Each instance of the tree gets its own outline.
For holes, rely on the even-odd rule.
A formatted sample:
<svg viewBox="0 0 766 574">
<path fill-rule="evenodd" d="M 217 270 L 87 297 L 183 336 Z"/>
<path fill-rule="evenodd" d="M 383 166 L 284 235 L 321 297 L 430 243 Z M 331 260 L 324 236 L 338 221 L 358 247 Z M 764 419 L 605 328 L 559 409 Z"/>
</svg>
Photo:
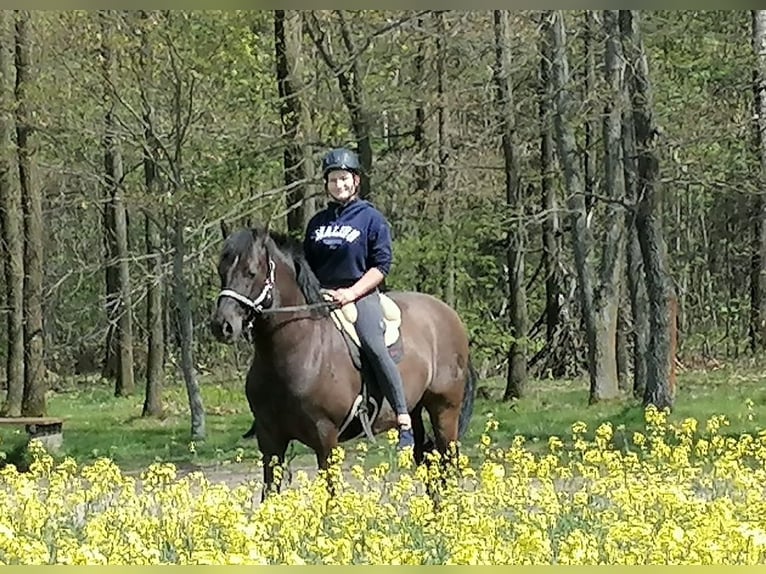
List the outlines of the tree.
<svg viewBox="0 0 766 574">
<path fill-rule="evenodd" d="M 633 378 L 632 393 L 637 398 L 642 398 L 646 387 L 646 359 L 649 330 L 649 315 L 644 268 L 635 217 L 635 209 L 629 209 L 625 213 L 626 225 L 627 259 L 626 263 L 627 279 L 632 319 L 633 369 Z M 634 206 L 638 200 L 638 165 L 635 134 L 631 101 L 632 79 L 632 68 L 626 65 L 623 84 L 622 139 L 624 180 L 626 201 Z"/>
<path fill-rule="evenodd" d="M 752 46 L 757 64 L 753 72 L 754 108 L 753 120 L 759 171 L 759 188 L 753 199 L 752 235 L 751 308 L 750 335 L 752 350 L 759 351 L 766 349 L 766 200 L 764 196 L 766 192 L 766 10 L 752 10 Z"/>
<path fill-rule="evenodd" d="M 115 282 L 109 286 L 115 290 L 107 295 L 107 306 L 111 330 L 117 334 L 110 339 L 117 349 L 112 351 L 117 359 L 115 386 L 115 396 L 130 396 L 134 391 L 132 300 L 129 267 L 128 228 L 124 192 L 123 160 L 117 130 L 114 75 L 115 57 L 113 31 L 116 26 L 113 12 L 101 10 L 99 14 L 101 37 L 101 58 L 105 109 L 103 142 L 104 160 L 105 209 L 108 214 L 105 218 L 108 250 L 107 269 L 113 268 L 110 279 Z"/>
<path fill-rule="evenodd" d="M 596 98 L 596 44 L 598 23 L 595 10 L 584 10 L 585 21 L 583 30 L 585 54 L 585 66 L 583 87 L 584 95 L 583 100 L 586 106 L 590 107 Z M 592 114 L 588 114 L 584 122 L 585 131 L 583 159 L 585 201 L 586 213 L 590 214 L 594 204 L 594 196 L 596 192 L 597 174 L 596 138 L 597 124 Z"/>
<path fill-rule="evenodd" d="M 16 132 L 18 151 L 19 176 L 22 195 L 24 238 L 24 347 L 25 351 L 24 388 L 22 403 L 22 416 L 44 416 L 47 410 L 46 394 L 47 382 L 44 354 L 45 341 L 43 319 L 43 234 L 42 191 L 36 177 L 33 157 L 35 153 L 30 98 L 29 94 L 34 80 L 30 56 L 32 41 L 30 30 L 31 24 L 31 11 L 21 10 L 16 12 L 15 62 L 16 68 Z"/>
<path fill-rule="evenodd" d="M 334 57 L 332 48 L 325 40 L 326 35 L 314 10 L 306 13 L 306 29 L 325 63 L 336 78 L 345 104 L 350 116 L 350 120 L 357 143 L 357 149 L 364 176 L 361 179 L 360 195 L 365 198 L 369 197 L 370 187 L 370 180 L 372 176 L 373 154 L 368 113 L 365 105 L 362 70 L 360 63 L 361 50 L 357 47 L 349 24 L 342 10 L 334 10 L 337 19 L 346 53 L 347 61 L 340 62 Z"/>
<path fill-rule="evenodd" d="M 6 376 L 8 390 L 3 412 L 11 416 L 19 416 L 21 412 L 24 386 L 24 243 L 21 190 L 13 171 L 16 166 L 13 132 L 15 128 L 13 114 L 14 97 L 13 56 L 14 37 L 12 12 L 0 10 L 0 211 L 2 227 L 2 238 L 7 308 L 7 345 Z"/>
<path fill-rule="evenodd" d="M 592 235 L 586 220 L 583 184 L 577 166 L 576 143 L 572 124 L 573 106 L 567 85 L 570 79 L 568 60 L 566 50 L 566 35 L 563 14 L 552 11 L 546 11 L 552 23 L 548 28 L 551 40 L 551 80 L 554 97 L 554 124 L 559 158 L 568 196 L 567 205 L 569 209 L 570 229 L 577 272 L 581 311 L 585 325 L 589 370 L 592 383 L 595 377 L 592 367 L 595 361 L 596 329 L 593 308 L 593 274 L 589 259 L 592 242 Z"/>
<path fill-rule="evenodd" d="M 537 364 L 536 370 L 544 376 L 562 377 L 575 376 L 580 372 L 581 357 L 581 345 L 575 339 L 570 302 L 565 296 L 563 286 L 564 277 L 563 264 L 565 252 L 561 243 L 562 232 L 556 183 L 557 164 L 555 150 L 553 91 L 551 77 L 552 55 L 550 31 L 551 19 L 544 10 L 539 17 L 540 32 L 538 42 L 539 57 L 538 76 L 535 88 L 538 120 L 536 136 L 540 139 L 539 154 L 539 173 L 542 215 L 541 231 L 542 237 L 542 264 L 545 286 L 545 344 L 529 362 L 530 367 Z"/>
<path fill-rule="evenodd" d="M 448 170 L 451 163 L 450 152 L 450 108 L 449 104 L 450 94 L 447 77 L 448 73 L 448 34 L 444 19 L 444 11 L 438 10 L 433 13 L 435 23 L 436 41 L 436 104 L 437 122 L 436 133 L 438 160 L 438 168 L 435 188 L 440 214 L 440 223 L 447 234 L 448 244 L 453 244 L 452 232 L 453 228 L 452 214 L 452 185 L 448 176 Z M 455 306 L 455 264 L 454 253 L 452 249 L 448 249 L 441 274 L 443 299 L 451 306 Z"/>
<path fill-rule="evenodd" d="M 630 68 L 631 98 L 637 155 L 638 201 L 636 208 L 636 224 L 645 273 L 649 310 L 649 337 L 647 351 L 647 380 L 643 400 L 645 405 L 651 404 L 660 409 L 672 408 L 674 399 L 675 333 L 675 297 L 667 267 L 666 249 L 661 224 L 661 213 L 662 185 L 659 181 L 659 161 L 655 149 L 660 133 L 654 118 L 652 93 L 647 58 L 640 32 L 638 12 L 631 10 L 621 10 L 620 15 L 620 27 L 625 54 Z"/>
<path fill-rule="evenodd" d="M 522 203 L 520 174 L 516 136 L 515 114 L 511 79 L 512 59 L 510 53 L 510 37 L 509 14 L 506 10 L 493 10 L 495 47 L 494 78 L 496 89 L 496 106 L 504 160 L 505 176 L 505 194 L 509 213 L 513 215 L 507 234 L 508 283 L 510 324 L 512 340 L 508 352 L 508 366 L 506 388 L 504 394 L 505 400 L 523 397 L 527 374 L 526 338 L 527 334 L 527 310 L 524 271 L 524 256 L 525 234 Z"/>
<path fill-rule="evenodd" d="M 144 209 L 144 227 L 146 250 L 151 272 L 146 279 L 146 290 L 147 296 L 146 319 L 148 332 L 145 395 L 142 416 L 159 416 L 163 413 L 162 398 L 162 391 L 164 380 L 164 329 L 163 294 L 165 282 L 164 277 L 160 222 L 165 220 L 150 209 Z M 154 37 L 152 33 L 158 14 L 141 10 L 140 15 L 139 84 L 144 132 L 143 151 L 144 183 L 148 203 L 156 205 L 161 183 L 157 164 L 161 151 L 159 141 L 154 131 L 156 120 L 150 92 L 154 80 L 153 49 Z"/>
<path fill-rule="evenodd" d="M 614 149 L 615 141 L 620 142 L 619 107 L 614 113 L 615 99 L 608 104 L 605 128 L 611 144 L 607 156 L 611 158 L 607 168 L 607 205 L 606 234 L 601 243 L 602 249 L 597 283 L 594 277 L 592 258 L 594 239 L 585 202 L 586 191 L 577 168 L 577 151 L 574 132 L 575 109 L 569 90 L 569 66 L 566 48 L 566 37 L 563 13 L 553 14 L 553 24 L 550 29 L 553 54 L 553 71 L 552 75 L 555 107 L 556 138 L 566 186 L 569 197 L 570 223 L 583 319 L 585 324 L 590 382 L 589 404 L 619 397 L 616 354 L 617 312 L 619 305 L 623 223 L 622 218 L 616 216 L 616 205 L 623 201 L 622 174 L 615 166 L 620 166 L 619 151 Z M 619 83 L 619 57 L 613 44 L 607 49 L 605 66 L 611 97 L 620 97 L 619 87 L 615 90 L 615 82 Z"/>
<path fill-rule="evenodd" d="M 170 37 L 166 34 L 165 39 L 170 58 L 172 73 L 172 108 L 171 113 L 173 128 L 172 152 L 167 156 L 174 200 L 173 227 L 173 288 L 181 346 L 181 367 L 187 391 L 191 417 L 191 439 L 200 440 L 205 439 L 206 429 L 205 412 L 194 362 L 193 353 L 194 326 L 184 262 L 186 247 L 184 235 L 185 220 L 182 197 L 186 189 L 184 179 L 184 140 L 192 118 L 195 80 L 191 71 L 186 74 L 182 72 L 177 49 Z M 165 17 L 170 20 L 170 14 Z"/>
<path fill-rule="evenodd" d="M 288 211 L 286 220 L 288 231 L 299 236 L 303 233 L 309 220 L 315 209 L 315 201 L 311 182 L 314 178 L 314 165 L 309 143 L 309 137 L 311 133 L 311 119 L 305 100 L 305 87 L 302 80 L 303 67 L 302 30 L 302 16 L 300 11 L 274 10 L 274 29 L 277 84 L 280 98 L 280 113 L 285 141 L 283 155 L 284 179 Z"/>
<path fill-rule="evenodd" d="M 623 93 L 621 86 L 623 71 L 623 56 L 620 41 L 618 11 L 603 11 L 603 23 L 606 40 L 604 67 L 606 92 L 603 127 L 605 198 L 607 203 L 605 217 L 606 235 L 602 242 L 602 252 L 599 271 L 600 285 L 594 296 L 594 310 L 597 322 L 596 367 L 598 388 L 591 390 L 591 400 L 616 397 L 619 384 L 617 365 L 617 334 L 624 255 L 624 216 L 622 212 L 625 194 L 622 147 L 622 127 Z"/>
</svg>

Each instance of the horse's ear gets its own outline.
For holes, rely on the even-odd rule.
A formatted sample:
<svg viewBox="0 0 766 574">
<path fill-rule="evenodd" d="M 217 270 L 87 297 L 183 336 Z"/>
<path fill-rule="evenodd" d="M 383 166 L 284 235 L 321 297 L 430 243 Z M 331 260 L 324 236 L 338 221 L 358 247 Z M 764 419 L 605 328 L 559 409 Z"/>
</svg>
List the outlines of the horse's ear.
<svg viewBox="0 0 766 574">
<path fill-rule="evenodd" d="M 222 234 L 222 238 L 225 239 L 228 237 L 229 233 L 229 228 L 227 224 L 223 218 L 220 221 L 220 227 Z"/>
</svg>

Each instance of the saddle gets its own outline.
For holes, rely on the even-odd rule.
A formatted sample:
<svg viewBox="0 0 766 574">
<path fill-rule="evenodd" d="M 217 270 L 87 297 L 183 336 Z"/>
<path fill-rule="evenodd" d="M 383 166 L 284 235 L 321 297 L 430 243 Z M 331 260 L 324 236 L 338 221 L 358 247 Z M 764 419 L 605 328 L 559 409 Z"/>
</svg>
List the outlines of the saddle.
<svg viewBox="0 0 766 574">
<path fill-rule="evenodd" d="M 370 441 L 376 442 L 370 425 L 378 415 L 384 399 L 382 389 L 375 379 L 374 372 L 367 363 L 366 358 L 362 352 L 359 338 L 355 326 L 358 315 L 358 311 L 355 302 L 350 302 L 332 311 L 331 316 L 335 325 L 345 340 L 354 366 L 361 372 L 362 378 L 361 390 L 339 430 L 339 440 L 343 441 L 360 436 L 363 431 Z M 389 296 L 379 292 L 379 296 L 384 324 L 384 341 L 391 357 L 397 365 L 403 357 L 403 344 L 401 333 L 402 312 L 398 305 Z M 326 300 L 332 300 L 331 294 L 323 293 Z"/>
<path fill-rule="evenodd" d="M 401 317 L 401 311 L 397 304 L 388 296 L 383 293 L 379 293 L 379 297 L 385 326 L 384 339 L 387 347 L 390 347 L 399 340 L 400 335 Z M 350 302 L 337 309 L 332 310 L 332 317 L 338 329 L 346 333 L 358 348 L 361 345 L 356 331 L 355 324 L 358 316 L 358 312 L 355 302 Z M 331 296 L 325 292 L 324 296 L 327 301 L 332 300 Z"/>
</svg>

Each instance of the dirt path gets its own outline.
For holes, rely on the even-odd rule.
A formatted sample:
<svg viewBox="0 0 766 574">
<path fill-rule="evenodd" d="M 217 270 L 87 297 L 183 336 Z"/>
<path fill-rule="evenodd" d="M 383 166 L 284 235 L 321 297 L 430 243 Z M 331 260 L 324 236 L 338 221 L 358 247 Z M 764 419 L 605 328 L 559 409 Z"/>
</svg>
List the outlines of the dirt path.
<svg viewBox="0 0 766 574">
<path fill-rule="evenodd" d="M 195 472 L 201 472 L 211 483 L 224 484 L 230 489 L 248 483 L 259 489 L 262 487 L 263 469 L 254 463 L 231 463 L 224 465 L 201 466 L 197 465 L 176 465 L 178 479 Z M 285 486 L 295 486 L 295 474 L 299 471 L 305 471 L 311 479 L 317 472 L 316 466 L 305 463 L 298 464 L 294 462 L 289 465 L 289 470 L 292 475 L 292 479 L 289 483 L 285 481 Z M 124 475 L 138 478 L 145 469 L 123 470 Z M 351 477 L 349 469 L 344 468 L 347 478 Z"/>
</svg>

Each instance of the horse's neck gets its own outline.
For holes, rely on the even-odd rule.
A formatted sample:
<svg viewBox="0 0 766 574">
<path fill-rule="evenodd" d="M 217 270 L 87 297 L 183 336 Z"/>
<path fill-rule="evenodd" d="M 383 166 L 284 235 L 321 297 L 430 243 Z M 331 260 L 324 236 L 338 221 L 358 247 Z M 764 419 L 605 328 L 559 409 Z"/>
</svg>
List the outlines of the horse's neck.
<svg viewBox="0 0 766 574">
<path fill-rule="evenodd" d="M 282 345 L 292 345 L 307 341 L 314 334 L 321 336 L 321 330 L 327 322 L 326 317 L 316 316 L 315 312 L 310 306 L 297 283 L 294 273 L 289 270 L 283 262 L 279 261 L 275 269 L 274 302 L 274 308 L 293 307 L 300 309 L 283 312 L 267 313 L 259 317 L 256 332 L 260 329 L 263 335 L 262 344 L 273 349 L 278 348 Z"/>
<path fill-rule="evenodd" d="M 322 348 L 328 338 L 327 325 L 332 323 L 326 316 L 316 316 L 310 309 L 263 315 L 256 320 L 254 332 L 254 343 L 261 361 L 267 371 L 281 379 L 289 386 L 301 384 L 306 374 L 304 364 L 307 357 L 315 357 L 317 348 Z M 292 305 L 283 300 L 280 305 L 285 306 Z M 296 304 L 303 304 L 302 298 Z"/>
<path fill-rule="evenodd" d="M 287 266 L 283 261 L 278 261 L 275 272 L 275 304 L 280 307 L 305 306 L 307 302 L 299 286 L 295 274 Z M 281 315 L 278 312 L 276 316 Z"/>
</svg>

